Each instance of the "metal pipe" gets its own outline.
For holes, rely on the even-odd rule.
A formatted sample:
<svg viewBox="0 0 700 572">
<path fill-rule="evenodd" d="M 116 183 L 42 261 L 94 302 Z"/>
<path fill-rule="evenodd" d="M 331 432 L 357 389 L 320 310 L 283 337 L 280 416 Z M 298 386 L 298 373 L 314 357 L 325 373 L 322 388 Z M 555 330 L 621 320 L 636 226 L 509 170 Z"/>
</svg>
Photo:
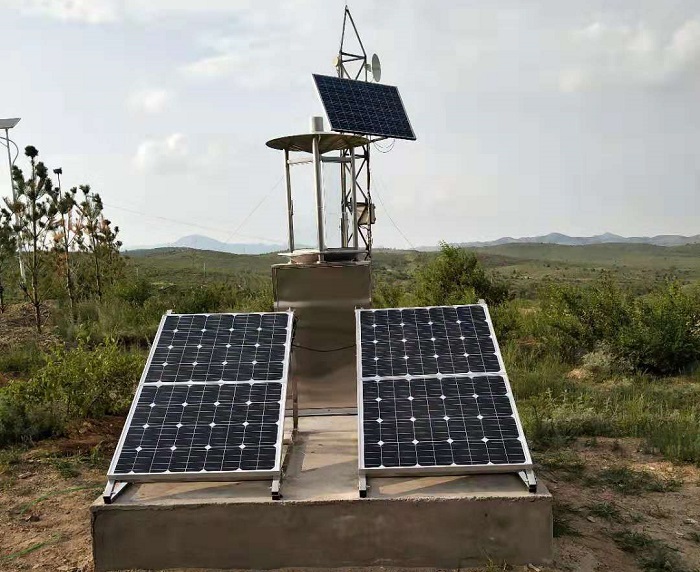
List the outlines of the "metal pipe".
<svg viewBox="0 0 700 572">
<path fill-rule="evenodd" d="M 285 148 L 285 164 L 286 182 L 287 198 L 288 220 L 289 246 L 289 253 L 294 252 L 295 245 L 294 244 L 293 212 L 293 205 L 291 185 L 291 180 L 289 158 L 289 150 Z"/>
<path fill-rule="evenodd" d="M 324 205 L 323 202 L 322 176 L 319 146 L 320 136 L 315 135 L 313 139 L 312 146 L 314 169 L 314 178 L 316 194 L 317 216 L 318 238 L 318 247 L 321 254 L 319 259 L 322 260 L 325 249 L 323 210 Z"/>
<path fill-rule="evenodd" d="M 17 195 L 14 183 L 12 170 L 13 166 L 10 149 L 9 128 L 5 128 L 5 135 L 7 151 L 9 172 L 13 202 L 17 202 Z M 21 235 L 17 232 L 17 253 L 20 272 L 20 277 L 22 285 L 26 284 L 26 278 L 23 260 L 21 254 L 22 250 L 21 239 Z M 19 214 L 15 214 L 15 222 L 18 227 L 20 224 Z"/>
<path fill-rule="evenodd" d="M 344 163 L 340 162 L 341 180 L 341 246 L 345 249 L 348 245 L 348 235 L 347 204 L 347 184 L 346 169 Z"/>
<path fill-rule="evenodd" d="M 351 168 L 351 177 L 352 181 L 351 192 L 351 200 L 353 227 L 353 248 L 357 251 L 359 244 L 359 225 L 357 207 L 357 188 L 355 162 L 355 153 L 354 148 L 350 148 Z"/>
</svg>

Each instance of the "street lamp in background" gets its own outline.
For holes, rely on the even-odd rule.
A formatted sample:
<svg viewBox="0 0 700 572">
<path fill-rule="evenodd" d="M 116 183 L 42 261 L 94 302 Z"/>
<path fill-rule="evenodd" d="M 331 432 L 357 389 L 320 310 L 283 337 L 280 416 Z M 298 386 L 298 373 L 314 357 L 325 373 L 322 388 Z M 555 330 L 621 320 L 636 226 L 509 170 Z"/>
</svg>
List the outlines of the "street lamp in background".
<svg viewBox="0 0 700 572">
<path fill-rule="evenodd" d="M 5 142 L 7 149 L 9 172 L 13 201 L 17 201 L 16 191 L 12 175 L 12 169 L 14 162 L 11 156 L 10 144 L 12 143 L 17 150 L 15 161 L 19 152 L 16 144 L 9 139 L 9 129 L 14 128 L 19 122 L 21 118 L 8 118 L 4 119 L 0 119 L 0 129 L 4 129 L 5 133 Z M 18 239 L 18 258 L 22 285 L 26 284 L 25 274 L 23 262 L 21 256 L 21 243 Z M 18 216 L 16 214 L 17 224 L 19 224 Z"/>
</svg>

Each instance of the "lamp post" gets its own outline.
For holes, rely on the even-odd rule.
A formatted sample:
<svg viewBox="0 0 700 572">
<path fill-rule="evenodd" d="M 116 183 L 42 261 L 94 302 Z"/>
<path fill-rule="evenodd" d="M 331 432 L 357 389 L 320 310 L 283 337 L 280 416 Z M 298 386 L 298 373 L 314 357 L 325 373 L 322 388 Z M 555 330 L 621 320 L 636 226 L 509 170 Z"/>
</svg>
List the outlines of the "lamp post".
<svg viewBox="0 0 700 572">
<path fill-rule="evenodd" d="M 13 161 L 11 157 L 10 145 L 11 141 L 9 137 L 9 129 L 14 128 L 19 122 L 21 118 L 7 118 L 5 119 L 0 119 L 0 129 L 4 129 L 5 133 L 5 141 L 7 150 L 9 173 L 13 201 L 17 201 L 17 195 L 12 175 Z M 22 249 L 21 238 L 18 237 L 18 241 L 17 242 L 19 267 L 22 286 L 26 284 L 25 270 L 21 254 Z M 16 222 L 19 226 L 19 215 L 15 215 Z"/>
</svg>

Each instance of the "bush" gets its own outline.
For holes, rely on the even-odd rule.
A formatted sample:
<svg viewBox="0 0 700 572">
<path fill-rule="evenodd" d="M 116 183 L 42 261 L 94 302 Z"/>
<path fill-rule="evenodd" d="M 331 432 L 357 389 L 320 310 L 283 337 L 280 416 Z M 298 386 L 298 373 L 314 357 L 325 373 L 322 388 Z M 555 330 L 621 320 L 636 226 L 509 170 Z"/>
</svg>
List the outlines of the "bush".
<svg viewBox="0 0 700 572">
<path fill-rule="evenodd" d="M 136 306 L 142 307 L 145 303 L 154 293 L 154 286 L 147 280 L 138 278 L 133 280 L 124 280 L 115 286 L 114 293 L 116 297 Z"/>
<path fill-rule="evenodd" d="M 18 443 L 27 443 L 61 433 L 64 426 L 63 422 L 50 405 L 42 404 L 28 404 L 19 396 L 6 388 L 0 389 L 0 447 Z"/>
<path fill-rule="evenodd" d="M 77 348 L 69 349 L 59 348 L 49 355 L 46 364 L 39 370 L 31 381 L 11 384 L 8 388 L 8 394 L 30 408 L 44 404 L 49 405 L 65 420 L 88 417 L 98 417 L 109 414 L 120 414 L 126 412 L 131 401 L 134 388 L 139 378 L 143 363 L 141 354 L 122 351 L 114 341 L 109 340 L 92 349 L 85 342 L 81 342 Z"/>
<path fill-rule="evenodd" d="M 667 283 L 646 296 L 635 297 L 614 283 L 606 276 L 598 282 L 588 287 L 566 286 L 551 287 L 545 294 L 542 311 L 545 326 L 539 333 L 541 342 L 571 363 L 577 363 L 585 354 L 598 351 L 611 356 L 620 370 L 630 369 L 658 374 L 672 374 L 691 367 L 700 360 L 700 296 L 697 290 L 686 291 L 676 282 Z"/>
<path fill-rule="evenodd" d="M 418 306 L 453 305 L 457 304 L 474 303 L 483 298 L 488 304 L 496 305 L 509 298 L 509 292 L 507 286 L 488 275 L 476 257 L 474 253 L 461 248 L 449 245 L 443 242 L 440 253 L 430 262 L 417 271 L 415 277 L 415 291 L 413 303 Z"/>
<path fill-rule="evenodd" d="M 670 283 L 663 288 L 637 300 L 633 306 L 629 320 L 621 328 L 615 340 L 615 349 L 620 357 L 624 356 L 639 370 L 662 374 L 673 374 L 695 365 L 700 358 L 700 297 L 696 291 L 685 292 L 678 283 Z"/>
</svg>

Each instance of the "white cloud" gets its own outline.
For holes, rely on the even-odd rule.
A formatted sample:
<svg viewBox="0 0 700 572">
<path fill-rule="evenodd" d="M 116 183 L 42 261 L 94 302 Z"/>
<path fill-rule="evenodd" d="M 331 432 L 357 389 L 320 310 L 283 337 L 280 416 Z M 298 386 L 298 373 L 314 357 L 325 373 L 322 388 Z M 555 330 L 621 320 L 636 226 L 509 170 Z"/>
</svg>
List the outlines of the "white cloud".
<svg viewBox="0 0 700 572">
<path fill-rule="evenodd" d="M 65 21 L 78 21 L 93 24 L 98 24 L 116 21 L 120 15 L 116 3 L 111 0 L 17 0 L 14 4 L 23 12 L 32 15 L 39 15 Z"/>
<path fill-rule="evenodd" d="M 567 92 L 587 90 L 605 86 L 664 85 L 685 77 L 694 77 L 700 65 L 700 19 L 689 19 L 680 26 L 664 42 L 661 34 L 644 23 L 634 25 L 614 25 L 599 21 L 571 33 L 570 38 L 573 44 L 576 63 L 560 72 L 559 85 L 561 90 Z"/>
<path fill-rule="evenodd" d="M 162 174 L 175 171 L 181 173 L 186 171 L 200 175 L 215 174 L 230 167 L 229 163 L 236 155 L 231 146 L 231 141 L 228 137 L 210 136 L 193 139 L 182 133 L 175 133 L 161 138 L 153 138 L 142 141 L 138 146 L 132 162 L 140 171 Z"/>
<path fill-rule="evenodd" d="M 130 94 L 127 101 L 128 106 L 131 110 L 144 113 L 149 113 L 153 114 L 162 112 L 173 100 L 173 93 L 167 90 L 160 88 L 151 88 L 136 91 Z"/>
<path fill-rule="evenodd" d="M 174 170 L 180 170 L 186 167 L 188 161 L 190 156 L 190 151 L 186 137 L 181 133 L 174 133 L 162 139 L 148 139 L 139 144 L 134 159 L 134 163 L 137 168 L 144 171 L 149 171 L 162 172 Z"/>
</svg>

